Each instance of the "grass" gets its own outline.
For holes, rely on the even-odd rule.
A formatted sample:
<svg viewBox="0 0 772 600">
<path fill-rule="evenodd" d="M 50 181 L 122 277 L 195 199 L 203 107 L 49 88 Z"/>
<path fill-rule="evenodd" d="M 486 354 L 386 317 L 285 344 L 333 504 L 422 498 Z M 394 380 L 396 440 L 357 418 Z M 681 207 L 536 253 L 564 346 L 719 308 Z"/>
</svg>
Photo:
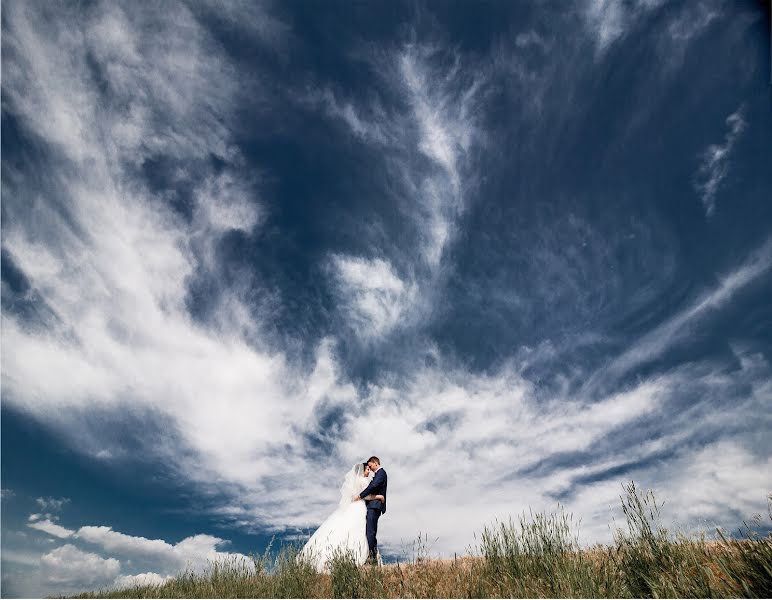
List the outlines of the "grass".
<svg viewBox="0 0 772 600">
<path fill-rule="evenodd" d="M 772 597 L 772 537 L 755 534 L 762 526 L 761 517 L 756 517 L 755 527 L 744 525 L 741 539 L 731 539 L 719 530 L 718 540 L 706 540 L 705 535 L 689 536 L 671 532 L 660 524 L 660 507 L 652 492 L 642 492 L 631 481 L 620 498 L 626 522 L 623 528 L 615 528 L 613 545 L 581 548 L 572 516 L 560 508 L 554 513 L 532 513 L 485 527 L 466 556 L 446 560 L 431 560 L 428 536 L 419 536 L 409 552 L 405 550 L 406 562 L 377 567 L 357 567 L 352 555 L 340 552 L 330 559 L 330 574 L 317 574 L 309 561 L 298 556 L 299 547 L 290 545 L 250 557 L 250 562 L 211 563 L 204 572 L 185 571 L 163 585 L 84 593 L 73 598 L 390 598 L 609 597 L 682 597 L 686 598 L 741 597 L 759 598 Z M 769 517 L 772 521 L 772 495 Z"/>
</svg>

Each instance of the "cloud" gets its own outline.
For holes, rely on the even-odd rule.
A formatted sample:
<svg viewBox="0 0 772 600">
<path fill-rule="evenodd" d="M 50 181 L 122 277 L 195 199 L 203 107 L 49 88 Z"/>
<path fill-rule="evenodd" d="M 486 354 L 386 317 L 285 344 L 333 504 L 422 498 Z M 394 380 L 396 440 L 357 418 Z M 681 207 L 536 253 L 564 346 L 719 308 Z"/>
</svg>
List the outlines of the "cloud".
<svg viewBox="0 0 772 600">
<path fill-rule="evenodd" d="M 11 559 L 18 563 L 39 568 L 43 584 L 51 586 L 51 590 L 76 590 L 98 587 L 123 588 L 135 585 L 159 585 L 183 571 L 203 572 L 215 562 L 237 562 L 249 567 L 253 564 L 249 557 L 239 553 L 225 552 L 216 549 L 230 542 L 214 536 L 199 534 L 187 537 L 174 544 L 161 540 L 129 535 L 114 530 L 108 526 L 83 526 L 75 530 L 67 529 L 48 520 L 37 520 L 37 515 L 31 515 L 29 526 L 57 538 L 70 539 L 70 543 L 38 556 L 29 553 L 11 552 Z M 74 545 L 75 543 L 96 546 L 110 556 L 107 558 Z M 137 574 L 126 573 L 126 569 L 136 569 L 136 565 L 152 566 L 153 570 Z"/>
<path fill-rule="evenodd" d="M 120 561 L 113 558 L 103 558 L 96 554 L 82 551 L 71 544 L 67 544 L 40 556 L 40 570 L 45 582 L 49 584 L 54 584 L 66 590 L 79 589 L 91 589 L 112 583 L 119 574 L 121 567 Z"/>
<path fill-rule="evenodd" d="M 427 232 L 423 250 L 427 263 L 434 268 L 438 265 L 444 248 L 451 241 L 455 220 L 464 210 L 464 192 L 462 162 L 479 132 L 476 126 L 477 94 L 480 84 L 478 79 L 461 68 L 457 54 L 452 67 L 447 70 L 432 69 L 430 63 L 436 51 L 430 46 L 408 45 L 398 55 L 399 82 L 407 94 L 419 132 L 417 143 L 418 150 L 442 169 L 439 174 L 431 174 L 418 184 L 414 197 L 425 215 L 422 229 Z M 410 176 L 406 180 L 413 181 L 416 176 Z"/>
<path fill-rule="evenodd" d="M 668 25 L 668 33 L 671 39 L 676 42 L 684 45 L 700 34 L 704 32 L 707 27 L 711 23 L 721 15 L 721 8 L 710 3 L 700 3 L 696 5 L 692 5 Z"/>
<path fill-rule="evenodd" d="M 40 552 L 22 551 L 17 550 L 9 546 L 4 546 L 3 551 L 2 558 L 5 563 L 7 561 L 28 567 L 38 567 L 40 563 Z"/>
<path fill-rule="evenodd" d="M 311 91 L 303 99 L 310 107 L 321 106 L 329 118 L 341 121 L 352 135 L 366 143 L 386 146 L 398 143 L 398 136 L 395 131 L 394 115 L 388 114 L 376 98 L 370 106 L 356 106 L 353 101 L 340 99 L 333 90 L 328 87 L 318 91 Z"/>
<path fill-rule="evenodd" d="M 515 45 L 519 48 L 525 48 L 531 46 L 535 46 L 543 50 L 547 49 L 548 45 L 544 38 L 535 31 L 533 30 L 528 30 L 530 31 L 518 33 L 515 39 Z"/>
<path fill-rule="evenodd" d="M 339 282 L 339 290 L 342 302 L 348 306 L 349 316 L 359 334 L 365 338 L 382 336 L 399 324 L 416 299 L 416 287 L 414 283 L 404 281 L 395 273 L 392 265 L 383 259 L 368 259 L 334 255 L 332 259 L 332 267 Z"/>
<path fill-rule="evenodd" d="M 687 335 L 697 322 L 711 313 L 725 307 L 735 295 L 756 281 L 772 267 L 772 239 L 768 239 L 749 256 L 743 264 L 725 276 L 721 277 L 717 286 L 696 299 L 689 305 L 646 333 L 621 354 L 612 360 L 608 366 L 597 373 L 585 384 L 589 389 L 601 378 L 616 378 L 659 356 Z"/>
<path fill-rule="evenodd" d="M 36 517 L 38 515 L 31 515 L 29 519 L 33 522 L 27 523 L 29 527 L 42 531 L 59 538 L 70 538 L 74 533 L 74 531 L 65 528 L 53 522 L 49 519 L 40 520 L 34 519 L 33 521 L 32 517 Z"/>
<path fill-rule="evenodd" d="M 439 45 L 407 43 L 384 53 L 374 51 L 364 57 L 390 92 L 399 96 L 400 104 L 387 110 L 388 103 L 375 96 L 364 100 L 350 99 L 327 88 L 307 98 L 306 102 L 319 104 L 328 116 L 344 124 L 352 134 L 384 156 L 383 163 L 395 203 L 409 230 L 416 232 L 410 247 L 399 245 L 381 235 L 368 240 L 369 230 L 361 231 L 370 258 L 333 252 L 328 259 L 334 284 L 338 292 L 339 310 L 345 325 L 353 322 L 359 338 L 373 342 L 388 334 L 397 324 L 408 327 L 430 315 L 433 292 L 442 276 L 442 255 L 455 239 L 457 223 L 466 208 L 466 193 L 477 183 L 469 164 L 472 146 L 483 142 L 483 133 L 479 125 L 481 91 L 486 81 L 486 73 L 463 61 L 460 52 L 442 49 Z"/>
<path fill-rule="evenodd" d="M 737 140 L 747 125 L 743 117 L 744 109 L 742 104 L 737 110 L 728 116 L 726 120 L 727 130 L 723 144 L 711 144 L 702 154 L 702 161 L 695 180 L 695 189 L 700 195 L 707 217 L 711 216 L 715 209 L 716 197 L 719 186 L 726 176 L 729 169 L 729 160 Z"/>
<path fill-rule="evenodd" d="M 196 189 L 197 203 L 197 210 L 201 212 L 201 219 L 214 230 L 220 232 L 234 230 L 250 233 L 258 224 L 261 217 L 254 199 L 254 194 L 246 187 L 245 182 L 238 179 L 231 173 L 226 172 L 215 176 L 210 176 Z"/>
<path fill-rule="evenodd" d="M 112 585 L 116 589 L 122 589 L 131 588 L 137 586 L 158 586 L 162 585 L 174 577 L 170 575 L 163 576 L 153 572 L 147 572 L 134 575 L 121 575 L 117 577 Z"/>
<path fill-rule="evenodd" d="M 173 545 L 160 539 L 149 539 L 138 536 L 133 536 L 114 531 L 110 526 L 84 526 L 79 528 L 75 536 L 80 540 L 99 546 L 108 553 L 125 558 L 144 561 L 153 564 L 155 569 L 166 575 L 173 575 L 186 569 L 199 570 L 206 568 L 210 561 L 239 560 L 249 561 L 249 557 L 238 553 L 220 552 L 216 548 L 229 542 L 220 538 L 205 534 L 199 534 L 185 538 Z"/>
<path fill-rule="evenodd" d="M 642 17 L 662 4 L 662 0 L 635 0 L 631 2 L 619 2 L 612 0 L 586 0 L 583 15 L 586 27 L 594 37 L 598 52 L 603 52 L 614 42 L 623 37 L 633 28 Z"/>
<path fill-rule="evenodd" d="M 406 104 L 408 112 L 398 108 L 386 109 L 378 97 L 361 102 L 342 100 L 329 87 L 311 97 L 323 106 L 328 114 L 346 124 L 351 132 L 366 142 L 380 146 L 387 154 L 390 167 L 407 193 L 407 203 L 403 205 L 406 215 L 415 222 L 425 234 L 420 247 L 420 254 L 430 270 L 438 267 L 443 250 L 452 239 L 454 223 L 464 210 L 464 193 L 474 182 L 464 180 L 473 174 L 465 163 L 474 144 L 483 142 L 483 133 L 479 125 L 481 94 L 486 82 L 487 73 L 474 64 L 466 64 L 460 52 L 428 42 L 424 44 L 407 43 L 384 53 L 374 51 L 364 58 L 382 78 L 382 82 Z M 414 160 L 416 151 L 430 161 L 428 166 Z"/>
<path fill-rule="evenodd" d="M 57 499 L 49 497 L 45 498 L 44 497 L 40 497 L 36 499 L 37 504 L 41 507 L 42 510 L 49 510 L 58 511 L 62 508 L 64 504 L 70 502 L 70 498 L 61 498 Z"/>
<path fill-rule="evenodd" d="M 12 498 L 15 494 L 15 493 L 12 489 L 8 488 L 4 488 L 0 489 L 0 497 L 2 500 L 6 500 Z"/>
<path fill-rule="evenodd" d="M 722 366 L 685 367 L 594 400 L 566 392 L 547 396 L 521 375 L 515 363 L 490 376 L 475 376 L 463 371 L 423 370 L 405 387 L 372 386 L 365 403 L 369 406 L 367 424 L 353 417 L 339 448 L 342 455 L 354 458 L 370 447 L 380 454 L 399 491 L 390 498 L 390 510 L 383 523 L 384 546 L 398 553 L 401 542 L 413 540 L 419 530 L 438 537 L 437 552 L 463 552 L 474 534 L 493 519 L 529 509 L 552 510 L 559 499 L 583 519 L 582 538 L 588 541 L 608 540 L 607 524 L 618 512 L 621 472 L 656 490 L 679 510 L 688 499 L 676 497 L 680 488 L 701 481 L 696 473 L 679 474 L 679 464 L 700 452 L 700 441 L 728 439 L 727 425 L 764 412 L 769 406 L 770 367 L 761 356 L 752 356 L 740 372 L 721 375 Z M 768 456 L 741 446 L 749 468 L 733 483 L 745 486 L 748 504 L 716 503 L 711 515 L 722 523 L 731 522 L 737 511 L 760 510 L 765 496 L 763 473 Z M 370 422 L 377 423 L 379 431 L 389 432 L 373 446 Z M 584 487 L 592 491 L 603 484 L 610 494 L 583 496 Z M 703 489 L 698 486 L 694 494 L 703 498 Z M 751 392 L 742 388 L 752 382 Z M 691 518 L 697 511 L 684 511 Z"/>
<path fill-rule="evenodd" d="M 11 105 L 16 113 L 25 118 L 25 124 L 47 141 L 57 146 L 72 160 L 136 164 L 160 152 L 174 157 L 203 157 L 213 153 L 225 159 L 232 158 L 235 149 L 228 142 L 228 132 L 216 110 L 229 105 L 228 98 L 234 94 L 235 86 L 221 52 L 182 4 L 177 6 L 172 19 L 167 12 L 150 10 L 125 12 L 116 4 L 101 3 L 82 13 L 75 7 L 60 11 L 59 18 L 47 21 L 34 4 L 8 10 L 8 38 L 9 66 L 6 83 Z M 108 85 L 101 89 L 95 83 L 92 69 Z M 50 119 L 36 119 L 40 113 L 50 114 Z M 44 88 L 36 86 L 38 81 L 46 81 Z"/>
<path fill-rule="evenodd" d="M 213 19 L 225 24 L 231 29 L 243 34 L 249 35 L 251 40 L 256 40 L 265 48 L 280 55 L 285 54 L 293 39 L 291 27 L 274 14 L 272 2 L 264 2 L 256 4 L 247 0 L 234 0 L 226 4 L 212 0 L 204 0 L 195 4 L 193 10 L 201 10 L 205 19 Z"/>
<path fill-rule="evenodd" d="M 252 196 L 253 174 L 243 174 L 227 128 L 236 82 L 226 57 L 186 8 L 125 13 L 115 5 L 98 5 L 83 15 L 67 10 L 52 22 L 27 3 L 8 9 L 6 86 L 9 91 L 8 110 L 60 156 L 51 157 L 50 186 L 40 190 L 27 182 L 17 185 L 14 201 L 4 202 L 3 249 L 27 279 L 45 309 L 43 321 L 31 325 L 16 315 L 3 311 L 3 348 L 7 350 L 2 364 L 4 399 L 42 420 L 52 420 L 51 406 L 57 406 L 54 425 L 69 436 L 70 442 L 86 454 L 127 458 L 127 450 L 102 422 L 84 427 L 77 412 L 99 408 L 103 415 L 140 414 L 149 419 L 169 418 L 182 437 L 175 441 L 167 435 L 155 451 L 182 473 L 216 471 L 231 481 L 252 481 L 270 472 L 271 464 L 258 458 L 273 443 L 287 438 L 291 426 L 310 412 L 283 355 L 241 337 L 255 330 L 255 318 L 238 289 L 220 285 L 209 322 L 194 322 L 189 310 L 189 284 L 198 277 L 215 277 L 213 253 L 220 238 L 230 230 L 248 233 L 260 223 L 261 213 Z M 135 169 L 144 161 L 160 159 L 172 160 L 175 180 L 192 179 L 194 210 L 189 220 L 171 210 L 159 195 Z M 228 166 L 215 175 L 204 164 L 214 154 Z M 181 464 L 180 444 L 193 450 L 193 463 Z M 93 78 L 96 68 L 108 84 L 100 87 Z"/>
</svg>

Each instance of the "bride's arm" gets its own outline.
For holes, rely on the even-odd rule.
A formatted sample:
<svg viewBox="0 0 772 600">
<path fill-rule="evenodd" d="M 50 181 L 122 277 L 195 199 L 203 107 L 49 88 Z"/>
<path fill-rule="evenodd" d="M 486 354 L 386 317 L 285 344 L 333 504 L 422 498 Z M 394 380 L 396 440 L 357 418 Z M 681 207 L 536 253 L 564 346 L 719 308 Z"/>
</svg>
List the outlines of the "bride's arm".
<svg viewBox="0 0 772 600">
<path fill-rule="evenodd" d="M 377 495 L 370 494 L 363 499 L 365 500 L 379 500 L 383 502 L 386 498 L 384 496 L 379 494 Z"/>
</svg>

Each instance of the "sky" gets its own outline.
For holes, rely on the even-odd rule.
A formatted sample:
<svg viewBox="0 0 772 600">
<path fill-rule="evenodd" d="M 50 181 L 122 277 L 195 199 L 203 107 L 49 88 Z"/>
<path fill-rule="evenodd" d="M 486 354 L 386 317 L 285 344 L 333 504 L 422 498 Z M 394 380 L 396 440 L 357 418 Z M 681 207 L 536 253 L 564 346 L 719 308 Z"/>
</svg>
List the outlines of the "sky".
<svg viewBox="0 0 772 600">
<path fill-rule="evenodd" d="M 379 543 L 388 560 L 402 559 L 422 534 L 436 557 L 467 552 L 484 526 L 531 510 L 572 512 L 582 544 L 611 541 L 624 483 L 632 480 L 664 501 L 663 521 L 685 531 L 736 530 L 755 514 L 766 514 L 772 479 L 772 131 L 769 4 L 756 1 L 593 0 L 524 2 L 49 2 L 10 0 L 2 2 L 2 502 L 2 596 L 37 596 L 164 580 L 185 567 L 202 569 L 213 559 L 262 553 L 270 540 L 302 542 L 338 504 L 338 486 L 351 465 L 376 454 L 389 475 L 388 510 L 379 523 Z"/>
</svg>

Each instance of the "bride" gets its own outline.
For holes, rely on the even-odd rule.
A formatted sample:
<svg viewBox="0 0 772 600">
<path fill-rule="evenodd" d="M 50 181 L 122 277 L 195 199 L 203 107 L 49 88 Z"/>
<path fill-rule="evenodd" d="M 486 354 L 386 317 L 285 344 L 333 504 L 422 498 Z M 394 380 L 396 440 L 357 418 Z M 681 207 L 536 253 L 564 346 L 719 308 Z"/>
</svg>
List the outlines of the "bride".
<svg viewBox="0 0 772 600">
<path fill-rule="evenodd" d="M 345 476 L 343 484 L 340 489 L 341 496 L 338 508 L 320 525 L 299 553 L 299 558 L 307 560 L 313 564 L 318 572 L 329 572 L 328 561 L 338 552 L 351 553 L 356 564 L 363 565 L 368 557 L 368 543 L 366 537 L 366 503 L 352 500 L 367 486 L 372 478 L 369 466 L 365 463 L 357 463 Z M 362 500 L 384 499 L 382 495 L 369 495 Z"/>
</svg>

